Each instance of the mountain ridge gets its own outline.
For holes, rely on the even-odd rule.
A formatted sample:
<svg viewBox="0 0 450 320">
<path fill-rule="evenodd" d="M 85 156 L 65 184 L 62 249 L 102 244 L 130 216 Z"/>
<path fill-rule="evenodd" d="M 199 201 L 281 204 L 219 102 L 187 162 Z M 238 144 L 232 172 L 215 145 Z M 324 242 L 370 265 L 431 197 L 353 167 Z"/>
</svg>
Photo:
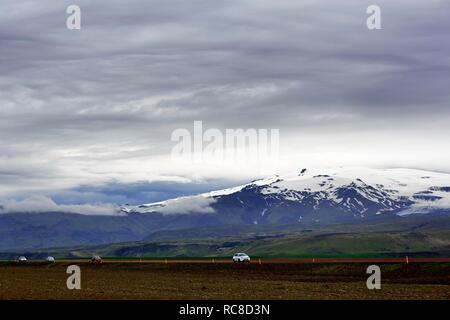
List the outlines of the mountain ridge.
<svg viewBox="0 0 450 320">
<path fill-rule="evenodd" d="M 327 171 L 302 169 L 298 175 L 284 177 L 276 176 L 256 181 L 240 186 L 196 195 L 136 206 L 122 206 L 121 211 L 128 213 L 145 213 L 184 214 L 176 211 L 182 202 L 187 207 L 201 204 L 198 214 L 203 212 L 223 214 L 231 207 L 238 211 L 244 208 L 247 214 L 254 217 L 253 223 L 272 223 L 275 218 L 267 219 L 276 206 L 290 212 L 294 206 L 298 214 L 296 222 L 300 222 L 304 219 L 317 220 L 311 213 L 324 211 L 329 215 L 334 215 L 330 211 L 348 213 L 348 215 L 341 214 L 341 218 L 345 220 L 350 216 L 363 218 L 367 215 L 377 215 L 386 213 L 403 215 L 407 214 L 428 212 L 450 208 L 450 174 L 412 169 L 377 169 L 358 168 L 354 169 L 331 169 Z M 254 211 L 259 211 L 261 217 L 258 218 Z M 289 222 L 295 222 L 291 215 Z"/>
<path fill-rule="evenodd" d="M 21 249 L 35 249 L 59 246 L 92 245 L 144 240 L 155 232 L 171 231 L 231 225 L 246 227 L 253 225 L 258 226 L 293 225 L 323 227 L 328 225 L 377 220 L 386 220 L 417 215 L 450 214 L 450 174 L 408 169 L 369 169 L 365 168 L 351 169 L 338 168 L 327 171 L 320 169 L 302 169 L 299 173 L 289 176 L 275 176 L 251 182 L 241 186 L 196 195 L 136 206 L 122 206 L 120 215 L 103 216 L 56 212 L 30 213 L 0 213 L 0 250 Z"/>
</svg>

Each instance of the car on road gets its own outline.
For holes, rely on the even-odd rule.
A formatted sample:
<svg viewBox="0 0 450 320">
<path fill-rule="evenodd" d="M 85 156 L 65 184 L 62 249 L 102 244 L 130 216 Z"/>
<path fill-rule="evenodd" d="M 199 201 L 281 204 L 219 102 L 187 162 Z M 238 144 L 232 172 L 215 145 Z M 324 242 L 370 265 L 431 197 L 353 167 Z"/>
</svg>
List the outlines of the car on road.
<svg viewBox="0 0 450 320">
<path fill-rule="evenodd" d="M 19 257 L 18 257 L 17 261 L 20 262 L 27 262 L 27 258 L 25 256 L 21 256 Z"/>
<path fill-rule="evenodd" d="M 91 263 L 102 263 L 102 258 L 100 256 L 96 255 L 94 255 L 91 259 Z"/>
<path fill-rule="evenodd" d="M 233 262 L 250 262 L 250 257 L 245 253 L 236 253 L 233 257 Z"/>
</svg>

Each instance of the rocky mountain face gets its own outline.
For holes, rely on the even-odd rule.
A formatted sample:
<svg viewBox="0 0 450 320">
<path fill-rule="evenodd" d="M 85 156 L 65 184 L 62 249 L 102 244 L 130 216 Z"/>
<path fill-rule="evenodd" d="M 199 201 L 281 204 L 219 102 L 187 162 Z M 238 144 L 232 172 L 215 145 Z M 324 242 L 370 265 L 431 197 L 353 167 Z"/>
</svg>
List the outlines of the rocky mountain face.
<svg viewBox="0 0 450 320">
<path fill-rule="evenodd" d="M 407 169 L 389 169 L 381 170 L 360 168 L 350 169 L 331 169 L 327 171 L 302 169 L 297 175 L 283 177 L 277 176 L 257 181 L 234 188 L 160 202 L 131 207 L 121 207 L 124 213 L 145 213 L 174 215 L 187 214 L 182 208 L 188 208 L 190 213 L 214 217 L 224 223 L 269 224 L 298 223 L 319 223 L 342 222 L 385 215 L 402 215 L 432 213 L 450 208 L 450 174 Z"/>
</svg>

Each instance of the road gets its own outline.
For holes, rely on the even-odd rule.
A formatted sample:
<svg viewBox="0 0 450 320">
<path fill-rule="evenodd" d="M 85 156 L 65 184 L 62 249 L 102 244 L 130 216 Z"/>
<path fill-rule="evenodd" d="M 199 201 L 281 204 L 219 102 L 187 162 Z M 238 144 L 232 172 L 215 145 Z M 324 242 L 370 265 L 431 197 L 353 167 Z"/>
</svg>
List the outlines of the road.
<svg viewBox="0 0 450 320">
<path fill-rule="evenodd" d="M 277 264 L 282 263 L 287 264 L 310 263 L 423 263 L 446 262 L 450 262 L 450 258 L 444 257 L 427 258 L 406 257 L 402 258 L 262 258 L 260 259 L 256 258 L 252 259 L 251 264 Z M 212 263 L 223 264 L 230 264 L 234 262 L 230 259 L 220 258 L 179 259 L 181 258 L 155 259 L 122 259 L 104 258 L 102 263 L 110 263 L 151 264 L 176 264 L 191 263 L 208 264 Z M 91 261 L 88 259 L 62 259 L 56 261 L 60 263 L 85 263 Z M 27 263 L 39 262 L 44 263 L 46 261 L 40 260 L 29 260 Z"/>
</svg>

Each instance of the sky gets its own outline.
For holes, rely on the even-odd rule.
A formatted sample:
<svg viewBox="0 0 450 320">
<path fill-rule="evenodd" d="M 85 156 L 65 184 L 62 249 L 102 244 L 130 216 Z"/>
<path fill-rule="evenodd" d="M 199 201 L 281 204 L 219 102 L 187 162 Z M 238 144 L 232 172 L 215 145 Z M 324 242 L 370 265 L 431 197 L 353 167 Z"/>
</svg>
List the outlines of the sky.
<svg viewBox="0 0 450 320">
<path fill-rule="evenodd" d="M 145 203 L 232 186 L 281 171 L 295 171 L 305 167 L 336 166 L 403 167 L 450 172 L 450 40 L 450 2 L 444 0 L 348 1 L 226 0 L 222 1 L 196 0 L 101 1 L 1 0 L 0 21 L 0 204 L 9 208 L 74 209 L 89 213 L 93 205 L 98 212 L 109 212 L 112 204 Z M 184 128 L 193 132 L 194 121 L 202 121 L 204 129 L 271 129 L 280 130 L 276 169 L 263 173 L 255 163 L 217 162 L 174 161 L 171 153 L 176 143 L 170 138 L 175 129 Z M 74 3 L 81 8 L 81 30 L 68 30 L 66 7 Z M 375 3 L 381 8 L 381 30 L 368 30 L 366 8 Z"/>
</svg>

